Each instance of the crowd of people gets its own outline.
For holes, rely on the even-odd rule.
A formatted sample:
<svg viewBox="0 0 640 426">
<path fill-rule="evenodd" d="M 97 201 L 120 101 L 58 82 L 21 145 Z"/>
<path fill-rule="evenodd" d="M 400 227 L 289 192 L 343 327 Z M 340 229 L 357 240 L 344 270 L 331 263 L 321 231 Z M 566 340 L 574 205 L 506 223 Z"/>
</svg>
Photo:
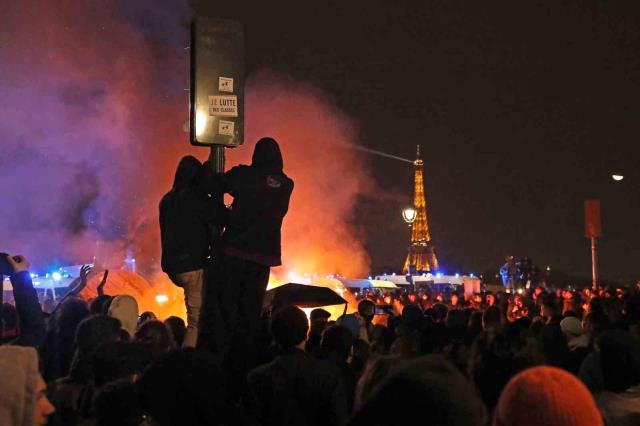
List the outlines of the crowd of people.
<svg viewBox="0 0 640 426">
<path fill-rule="evenodd" d="M 538 288 L 517 293 L 433 294 L 427 291 L 360 296 L 356 311 L 332 320 L 330 312 L 318 307 L 307 314 L 297 306 L 286 305 L 260 312 L 269 267 L 280 262 L 279 231 L 294 184 L 283 174 L 280 154 L 270 140 L 257 149 L 252 166 L 233 171 L 215 184 L 234 195 L 234 207 L 225 221 L 211 221 L 206 209 L 187 217 L 181 206 L 199 209 L 205 205 L 192 183 L 203 169 L 190 159 L 180 163 L 173 195 L 160 207 L 163 230 L 163 267 L 173 281 L 185 289 L 188 322 L 174 316 L 160 321 L 153 312 L 140 312 L 134 296 L 109 293 L 109 279 L 105 272 L 96 298 L 87 301 L 81 294 L 89 269 L 50 310 L 41 306 L 30 278 L 28 260 L 21 256 L 7 256 L 14 303 L 2 305 L 2 344 L 0 348 L 0 426 L 45 424 L 62 425 L 398 425 L 414 423 L 436 425 L 531 425 L 568 426 L 640 424 L 640 288 L 570 291 Z M 182 242 L 174 220 L 188 221 L 189 244 Z M 219 239 L 218 249 L 211 255 L 209 238 Z M 268 206 L 269 213 L 255 208 L 256 201 Z"/>
</svg>

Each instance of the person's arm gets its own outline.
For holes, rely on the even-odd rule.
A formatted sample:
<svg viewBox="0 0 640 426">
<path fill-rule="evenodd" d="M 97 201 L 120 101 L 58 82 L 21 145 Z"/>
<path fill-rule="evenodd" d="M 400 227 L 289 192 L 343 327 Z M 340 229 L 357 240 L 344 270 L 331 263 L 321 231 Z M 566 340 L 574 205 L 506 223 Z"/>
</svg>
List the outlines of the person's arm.
<svg viewBox="0 0 640 426">
<path fill-rule="evenodd" d="M 104 294 L 104 287 L 107 281 L 108 273 L 109 275 L 109 271 L 107 268 L 104 272 L 101 282 L 98 284 L 97 288 L 97 292 L 99 296 L 105 295 Z"/>
<path fill-rule="evenodd" d="M 203 184 L 205 191 L 215 197 L 221 197 L 225 193 L 230 193 L 229 182 L 229 176 L 236 167 L 231 169 L 225 173 L 214 173 L 212 169 L 209 160 L 203 164 Z"/>
<path fill-rule="evenodd" d="M 90 265 L 83 265 L 80 270 L 80 276 L 74 280 L 72 282 L 67 288 L 61 299 L 62 300 L 68 297 L 72 296 L 76 296 L 86 287 L 87 283 L 87 275 L 91 272 L 92 266 Z"/>
<path fill-rule="evenodd" d="M 29 262 L 22 256 L 16 256 L 17 260 L 10 256 L 6 257 L 13 268 L 13 272 L 10 277 L 12 285 L 15 302 L 15 306 L 18 314 L 20 333 L 18 337 L 10 343 L 17 345 L 37 347 L 41 345 L 45 335 L 45 322 L 42 310 L 28 270 L 29 266 Z"/>
</svg>

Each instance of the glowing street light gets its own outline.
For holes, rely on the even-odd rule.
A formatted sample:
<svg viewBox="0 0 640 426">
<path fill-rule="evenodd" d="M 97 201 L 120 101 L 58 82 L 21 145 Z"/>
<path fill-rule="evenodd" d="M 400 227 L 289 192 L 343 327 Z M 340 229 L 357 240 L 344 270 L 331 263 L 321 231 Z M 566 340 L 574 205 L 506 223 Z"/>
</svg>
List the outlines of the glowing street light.
<svg viewBox="0 0 640 426">
<path fill-rule="evenodd" d="M 624 176 L 619 174 L 613 174 L 612 176 L 613 180 L 618 181 L 622 181 L 624 178 Z"/>
<path fill-rule="evenodd" d="M 411 207 L 407 207 L 402 211 L 402 215 L 405 222 L 410 225 L 415 221 L 417 214 L 417 212 L 415 208 Z"/>
</svg>

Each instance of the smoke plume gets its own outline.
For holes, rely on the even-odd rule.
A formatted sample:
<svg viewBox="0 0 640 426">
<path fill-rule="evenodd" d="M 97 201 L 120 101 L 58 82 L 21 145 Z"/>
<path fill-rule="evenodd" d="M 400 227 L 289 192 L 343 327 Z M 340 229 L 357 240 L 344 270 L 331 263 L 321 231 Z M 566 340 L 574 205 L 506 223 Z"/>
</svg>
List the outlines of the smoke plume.
<svg viewBox="0 0 640 426">
<path fill-rule="evenodd" d="M 157 210 L 158 201 L 170 186 L 180 156 L 190 154 L 206 159 L 207 149 L 188 146 L 188 135 L 181 130 L 188 114 L 188 52 L 184 50 L 188 39 L 188 8 L 182 2 L 66 1 L 50 2 L 24 1 L 5 4 L 0 22 L 0 221 L 4 232 L 0 251 L 26 255 L 37 268 L 93 261 L 94 257 L 104 266 L 119 267 L 127 252 L 135 256 L 144 273 L 158 270 L 160 249 Z M 249 160 L 256 139 L 269 135 L 280 141 L 287 173 L 296 183 L 283 234 L 284 267 L 303 272 L 362 274 L 367 272 L 368 259 L 355 229 L 349 224 L 356 197 L 369 188 L 367 171 L 353 151 L 335 148 L 335 144 L 357 144 L 357 132 L 352 122 L 332 106 L 331 102 L 313 87 L 264 70 L 248 77 L 246 92 L 246 145 L 228 151 L 227 167 Z"/>
</svg>

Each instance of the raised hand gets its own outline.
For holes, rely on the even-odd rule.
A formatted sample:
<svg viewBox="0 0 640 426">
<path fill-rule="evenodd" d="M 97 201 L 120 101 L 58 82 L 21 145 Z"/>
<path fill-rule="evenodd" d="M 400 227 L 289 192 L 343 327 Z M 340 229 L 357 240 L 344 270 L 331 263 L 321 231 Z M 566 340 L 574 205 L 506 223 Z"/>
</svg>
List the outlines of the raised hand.
<svg viewBox="0 0 640 426">
<path fill-rule="evenodd" d="M 106 283 L 109 271 L 107 268 L 104 272 L 102 279 L 97 288 L 98 295 L 102 295 L 104 294 L 104 290 L 103 290 Z"/>
<path fill-rule="evenodd" d="M 83 265 L 80 270 L 80 275 L 79 279 L 80 281 L 76 286 L 72 288 L 72 294 L 77 295 L 86 287 L 87 283 L 87 277 L 89 273 L 90 273 L 92 269 L 92 265 Z"/>
<path fill-rule="evenodd" d="M 23 256 L 20 255 L 16 256 L 7 255 L 7 259 L 10 265 L 12 266 L 14 274 L 25 271 L 28 271 L 30 264 L 27 259 Z"/>
<path fill-rule="evenodd" d="M 88 274 L 90 273 L 93 267 L 94 266 L 90 265 L 86 264 L 88 265 L 83 265 L 80 270 L 80 277 L 82 280 L 82 281 L 86 283 Z"/>
</svg>

